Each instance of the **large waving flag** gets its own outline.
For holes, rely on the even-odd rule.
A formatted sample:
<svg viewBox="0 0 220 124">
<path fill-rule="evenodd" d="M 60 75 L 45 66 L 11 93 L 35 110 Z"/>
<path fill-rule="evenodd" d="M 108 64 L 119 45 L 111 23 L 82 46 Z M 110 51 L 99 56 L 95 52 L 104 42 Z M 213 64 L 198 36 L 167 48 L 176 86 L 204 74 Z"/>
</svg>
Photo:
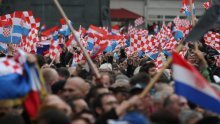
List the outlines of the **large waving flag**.
<svg viewBox="0 0 220 124">
<path fill-rule="evenodd" d="M 30 90 L 30 82 L 29 73 L 30 71 L 28 66 L 27 63 L 23 63 L 22 61 L 18 61 L 14 59 L 16 58 L 7 58 L 5 57 L 0 59 L 0 67 L 1 65 L 0 72 L 0 100 L 6 100 L 18 98 L 24 97 Z"/>
<path fill-rule="evenodd" d="M 13 20 L 9 19 L 5 21 L 0 21 L 0 42 L 7 43 L 14 43 L 19 44 L 21 39 L 21 34 L 19 33 L 15 33 L 15 31 L 13 29 L 12 21 Z"/>
<path fill-rule="evenodd" d="M 204 38 L 205 44 L 209 45 L 211 47 L 216 50 L 220 53 L 220 33 L 216 32 L 209 31 L 209 32 L 204 35 Z"/>
<path fill-rule="evenodd" d="M 190 101 L 208 110 L 210 110 L 216 113 L 220 114 L 220 93 L 215 90 L 209 83 L 208 81 L 204 79 L 198 71 L 191 65 L 179 55 L 175 52 L 173 52 L 173 76 L 175 83 L 175 92 L 180 95 L 185 97 Z"/>
<path fill-rule="evenodd" d="M 19 33 L 23 35 L 27 36 L 31 27 L 28 23 L 28 21 L 27 21 L 25 16 L 24 16 L 23 12 L 19 11 L 15 11 L 12 15 L 12 19 L 11 17 L 13 24 L 13 29 L 15 33 Z"/>
<path fill-rule="evenodd" d="M 46 93 L 46 89 L 42 81 L 42 77 L 34 64 L 29 64 L 28 65 L 26 57 L 27 58 L 26 54 L 23 51 L 19 50 L 17 54 L 16 52 L 13 58 L 9 58 L 5 57 L 0 59 L 0 101 L 5 101 L 9 100 L 19 102 L 16 104 L 24 104 L 25 109 L 30 117 L 35 117 L 38 111 L 39 105 L 40 107 L 40 96 L 38 95 L 46 95 L 43 93 Z"/>
<path fill-rule="evenodd" d="M 14 13 L 1 16 L 0 18 L 1 20 L 1 24 L 0 29 L 1 27 L 0 36 L 0 42 L 8 43 L 19 44 L 23 35 L 26 36 L 27 36 L 30 30 L 31 26 L 28 22 L 27 17 L 22 13 L 24 12 L 16 11 Z"/>
</svg>

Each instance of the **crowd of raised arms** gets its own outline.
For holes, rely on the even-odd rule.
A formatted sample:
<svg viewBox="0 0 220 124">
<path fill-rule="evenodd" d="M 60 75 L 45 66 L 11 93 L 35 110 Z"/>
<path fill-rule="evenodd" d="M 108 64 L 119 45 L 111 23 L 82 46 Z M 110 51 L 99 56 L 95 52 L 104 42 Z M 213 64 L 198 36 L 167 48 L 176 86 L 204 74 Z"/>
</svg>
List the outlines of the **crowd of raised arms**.
<svg viewBox="0 0 220 124">
<path fill-rule="evenodd" d="M 199 41 L 182 42 L 189 35 L 189 31 L 193 28 L 189 21 L 185 19 L 175 18 L 174 21 L 167 24 L 149 26 L 148 30 L 130 26 L 113 26 L 111 30 L 107 28 L 97 27 L 93 25 L 89 26 L 88 30 L 80 26 L 79 30 L 73 36 L 64 19 L 60 19 L 60 25 L 51 28 L 46 30 L 41 28 L 36 19 L 31 21 L 29 18 L 33 16 L 31 12 L 23 11 L 17 11 L 11 14 L 1 16 L 0 25 L 1 30 L 0 33 L 0 124 L 220 124 L 220 33 L 220 28 L 216 26 L 205 32 Z M 86 52 L 92 58 L 92 63 L 84 56 L 83 52 Z M 81 50 L 76 41 L 77 38 L 86 51 Z M 182 43 L 181 50 L 175 49 Z M 18 37 L 12 33 L 20 34 L 23 37 Z M 169 62 L 171 57 L 173 62 Z"/>
</svg>

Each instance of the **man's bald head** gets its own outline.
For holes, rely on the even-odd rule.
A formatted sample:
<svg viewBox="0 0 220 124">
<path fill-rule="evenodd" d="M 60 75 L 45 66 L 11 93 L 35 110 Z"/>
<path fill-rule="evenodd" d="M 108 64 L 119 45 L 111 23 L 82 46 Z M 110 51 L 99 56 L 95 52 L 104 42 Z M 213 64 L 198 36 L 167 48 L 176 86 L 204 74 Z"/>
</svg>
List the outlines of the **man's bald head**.
<svg viewBox="0 0 220 124">
<path fill-rule="evenodd" d="M 81 97 L 84 98 L 87 93 L 89 89 L 89 86 L 82 78 L 78 77 L 72 77 L 74 78 L 69 78 L 66 82 L 66 84 L 64 86 L 62 95 L 65 100 L 67 100 L 73 98 Z"/>
<path fill-rule="evenodd" d="M 51 86 L 58 80 L 59 76 L 56 70 L 51 68 L 44 68 L 42 71 L 44 79 L 45 79 L 45 82 Z"/>
</svg>

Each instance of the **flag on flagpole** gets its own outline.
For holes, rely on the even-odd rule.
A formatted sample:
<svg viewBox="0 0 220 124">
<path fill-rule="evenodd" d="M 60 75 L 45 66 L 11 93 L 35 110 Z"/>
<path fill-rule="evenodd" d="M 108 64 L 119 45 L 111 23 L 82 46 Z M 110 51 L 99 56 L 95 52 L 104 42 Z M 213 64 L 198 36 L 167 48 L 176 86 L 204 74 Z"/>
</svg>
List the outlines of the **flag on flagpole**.
<svg viewBox="0 0 220 124">
<path fill-rule="evenodd" d="M 173 51 L 172 57 L 173 55 L 173 76 L 175 83 L 175 93 L 185 97 L 190 101 L 208 110 L 210 110 L 216 113 L 220 114 L 220 95 L 209 83 L 196 69 L 180 56 L 178 53 L 174 52 Z"/>
<path fill-rule="evenodd" d="M 139 26 L 143 24 L 144 24 L 144 18 L 142 17 L 137 18 L 134 22 L 135 26 L 135 27 Z"/>
</svg>

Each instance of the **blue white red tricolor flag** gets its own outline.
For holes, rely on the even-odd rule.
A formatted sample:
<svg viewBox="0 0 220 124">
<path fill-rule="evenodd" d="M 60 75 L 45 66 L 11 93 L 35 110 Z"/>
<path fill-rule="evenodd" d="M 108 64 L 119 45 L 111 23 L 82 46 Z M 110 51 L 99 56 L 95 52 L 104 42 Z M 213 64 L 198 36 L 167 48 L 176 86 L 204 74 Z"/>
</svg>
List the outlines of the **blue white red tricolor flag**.
<svg viewBox="0 0 220 124">
<path fill-rule="evenodd" d="M 191 65 L 178 54 L 179 53 L 173 52 L 173 76 L 175 83 L 175 93 L 185 97 L 190 101 L 206 109 L 216 113 L 220 114 L 220 93 L 215 90 L 204 77 L 202 77 L 200 73 Z"/>
</svg>

